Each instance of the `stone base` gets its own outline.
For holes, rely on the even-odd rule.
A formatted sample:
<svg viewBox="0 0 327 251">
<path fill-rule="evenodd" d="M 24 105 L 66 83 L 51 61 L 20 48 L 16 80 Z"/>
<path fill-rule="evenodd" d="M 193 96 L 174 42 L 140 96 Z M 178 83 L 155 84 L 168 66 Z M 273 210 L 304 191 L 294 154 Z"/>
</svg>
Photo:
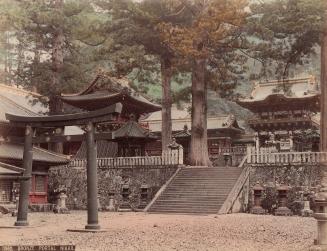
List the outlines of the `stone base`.
<svg viewBox="0 0 327 251">
<path fill-rule="evenodd" d="M 305 209 L 301 210 L 301 216 L 306 217 L 311 217 L 313 214 L 313 210 L 308 209 Z"/>
<path fill-rule="evenodd" d="M 309 248 L 309 251 L 327 251 L 327 245 L 316 245 L 316 244 L 312 246 Z"/>
<path fill-rule="evenodd" d="M 30 204 L 29 206 L 29 210 L 30 208 L 31 212 L 49 212 L 53 211 L 54 208 L 54 204 L 47 203 L 45 204 Z"/>
<path fill-rule="evenodd" d="M 85 229 L 81 228 L 82 229 L 75 228 L 77 229 L 67 229 L 68 232 L 73 232 L 88 233 L 98 233 L 107 232 L 107 230 L 103 229 L 87 229 L 83 228 Z"/>
<path fill-rule="evenodd" d="M 148 204 L 148 202 L 141 202 L 138 207 L 138 209 L 144 209 Z"/>
<path fill-rule="evenodd" d="M 293 214 L 291 210 L 289 208 L 285 207 L 280 207 L 276 209 L 275 214 L 277 216 L 292 216 Z"/>
<path fill-rule="evenodd" d="M 251 209 L 251 213 L 254 214 L 264 214 L 267 212 L 261 207 L 256 207 L 258 206 L 254 207 Z"/>
<path fill-rule="evenodd" d="M 118 212 L 130 212 L 133 210 L 130 208 L 118 208 Z"/>
<path fill-rule="evenodd" d="M 130 204 L 125 202 L 121 204 L 118 209 L 118 212 L 128 212 L 132 211 L 131 206 L 129 205 Z"/>
<path fill-rule="evenodd" d="M 87 224 L 85 227 L 86 230 L 100 230 L 100 225 L 98 224 Z"/>
<path fill-rule="evenodd" d="M 29 226 L 29 225 L 28 221 L 16 221 L 14 224 L 14 226 L 20 227 Z"/>
<path fill-rule="evenodd" d="M 70 210 L 69 212 L 68 208 L 61 208 L 55 207 L 53 210 L 54 213 L 63 214 L 70 214 Z"/>
</svg>

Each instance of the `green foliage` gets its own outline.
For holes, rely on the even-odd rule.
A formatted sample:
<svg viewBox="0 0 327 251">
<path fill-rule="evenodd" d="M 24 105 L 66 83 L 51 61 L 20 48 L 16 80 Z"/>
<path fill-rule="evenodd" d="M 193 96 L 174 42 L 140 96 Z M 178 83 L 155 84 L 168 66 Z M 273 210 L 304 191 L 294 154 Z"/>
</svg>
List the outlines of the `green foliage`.
<svg viewBox="0 0 327 251">
<path fill-rule="evenodd" d="M 261 71 L 258 77 L 272 78 L 287 78 L 294 69 L 294 65 L 301 65 L 308 64 L 311 56 L 316 54 L 316 49 L 320 44 L 321 37 L 320 35 L 323 27 L 325 6 L 325 1 L 321 0 L 276 0 L 274 1 L 267 1 L 251 5 L 251 11 L 252 15 L 247 19 L 247 31 L 250 38 L 249 55 L 261 62 L 263 66 Z"/>
</svg>

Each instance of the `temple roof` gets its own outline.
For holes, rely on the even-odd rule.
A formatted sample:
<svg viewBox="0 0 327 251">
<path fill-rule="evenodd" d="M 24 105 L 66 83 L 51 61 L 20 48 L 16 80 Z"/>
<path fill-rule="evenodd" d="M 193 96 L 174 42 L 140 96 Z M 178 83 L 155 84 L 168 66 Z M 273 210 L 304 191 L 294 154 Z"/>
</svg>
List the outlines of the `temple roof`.
<svg viewBox="0 0 327 251">
<path fill-rule="evenodd" d="M 8 123 L 9 122 L 7 119 L 6 120 L 5 113 L 12 113 L 25 116 L 38 116 L 38 114 L 26 108 L 15 102 L 9 98 L 7 98 L 7 96 L 5 93 L 1 92 L 0 97 L 0 122 L 4 122 Z"/>
<path fill-rule="evenodd" d="M 25 169 L 21 168 L 11 165 L 1 162 L 0 163 L 0 175 L 8 175 L 17 176 L 21 174 L 24 170 Z"/>
<path fill-rule="evenodd" d="M 9 113 L 14 114 L 25 116 L 40 116 L 48 112 L 48 109 L 40 102 L 36 99 L 42 95 L 34 92 L 24 90 L 20 88 L 14 86 L 10 86 L 2 84 L 0 84 L 0 123 L 9 123 L 5 116 L 5 113 Z M 64 135 L 73 135 L 82 134 L 85 132 L 77 126 L 66 126 L 65 128 Z"/>
<path fill-rule="evenodd" d="M 207 119 L 207 128 L 208 130 L 215 129 L 232 129 L 237 130 L 242 132 L 245 131 L 241 128 L 240 128 L 234 116 L 232 115 L 227 115 L 223 116 L 219 116 L 209 117 Z M 173 114 L 172 113 L 173 118 L 172 119 L 172 131 L 175 132 L 184 130 L 185 125 L 189 128 L 191 129 L 191 116 L 189 115 L 183 118 L 175 118 Z M 162 120 L 160 119 L 155 120 L 151 120 L 151 117 L 148 118 L 142 121 L 143 123 L 147 123 L 149 126 L 150 131 L 157 132 L 161 132 L 162 128 Z"/>
<path fill-rule="evenodd" d="M 153 139 L 157 138 L 155 137 L 147 130 L 143 128 L 135 121 L 130 120 L 118 129 L 119 130 L 114 131 L 114 137 L 115 139 L 122 138 L 129 138 L 148 139 Z"/>
<path fill-rule="evenodd" d="M 78 93 L 74 94 L 62 94 L 62 98 L 63 102 L 76 107 L 86 110 L 95 110 L 109 106 L 116 103 L 122 103 L 123 107 L 123 113 L 129 114 L 134 113 L 140 114 L 145 113 L 149 113 L 157 111 L 161 109 L 161 106 L 152 102 L 146 98 L 135 91 L 129 84 L 128 80 L 124 79 L 119 79 L 102 75 L 99 74 L 89 86 L 84 90 Z"/>
<path fill-rule="evenodd" d="M 27 91 L 19 87 L 0 84 L 0 92 L 1 96 L 6 97 L 7 100 L 11 100 L 12 101 L 18 106 L 21 108 L 25 108 L 26 109 L 30 112 L 32 112 L 36 114 L 43 114 L 47 112 L 47 108 L 40 102 L 36 99 L 42 96 L 41 95 L 37 93 L 29 91 Z"/>
<path fill-rule="evenodd" d="M 46 150 L 41 148 L 35 147 L 33 147 L 33 161 L 45 163 L 50 166 L 66 164 L 70 161 L 69 160 L 65 155 L 63 155 Z M 23 159 L 24 145 L 22 144 L 4 143 L 0 143 L 0 159 L 5 160 L 22 161 Z"/>
<path fill-rule="evenodd" d="M 182 131 L 178 131 L 177 133 L 173 134 L 173 137 L 176 138 L 181 138 L 190 137 L 191 135 L 191 133 L 188 128 L 187 125 L 185 125 Z"/>
<path fill-rule="evenodd" d="M 251 109 L 263 105 L 282 104 L 294 103 L 295 104 L 299 102 L 313 102 L 315 107 L 319 109 L 319 103 L 316 103 L 319 101 L 320 93 L 316 79 L 313 76 L 305 78 L 289 79 L 281 81 L 276 80 L 272 81 L 264 82 L 256 82 L 249 98 L 240 99 L 237 103 L 246 108 Z"/>
</svg>

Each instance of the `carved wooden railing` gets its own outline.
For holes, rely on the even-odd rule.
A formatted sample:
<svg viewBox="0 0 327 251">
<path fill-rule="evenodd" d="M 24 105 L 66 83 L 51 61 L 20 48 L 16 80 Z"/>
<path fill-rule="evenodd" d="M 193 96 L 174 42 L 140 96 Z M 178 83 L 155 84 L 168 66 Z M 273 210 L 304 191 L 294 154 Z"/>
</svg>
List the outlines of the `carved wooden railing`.
<svg viewBox="0 0 327 251">
<path fill-rule="evenodd" d="M 242 171 L 240 175 L 232 189 L 228 195 L 227 198 L 219 210 L 218 214 L 225 214 L 229 213 L 232 209 L 234 204 L 242 190 L 244 185 L 247 181 L 249 177 L 250 171 L 250 165 L 247 165 Z M 239 166 L 237 167 L 242 168 L 246 162 L 247 158 L 247 156 L 245 156 Z"/>
<path fill-rule="evenodd" d="M 304 163 L 309 164 L 315 164 L 323 162 L 327 162 L 327 152 L 259 152 L 257 153 L 253 153 L 249 154 L 247 161 L 247 163 L 252 164 L 300 164 Z"/>
<path fill-rule="evenodd" d="M 107 168 L 122 168 L 145 167 L 156 167 L 173 166 L 182 165 L 183 163 L 181 156 L 177 153 L 168 153 L 161 156 L 148 156 L 126 157 L 104 158 L 97 158 L 97 164 L 98 168 L 106 169 Z M 72 159 L 69 165 L 72 167 L 86 167 L 86 163 L 87 163 L 86 159 Z"/>
</svg>

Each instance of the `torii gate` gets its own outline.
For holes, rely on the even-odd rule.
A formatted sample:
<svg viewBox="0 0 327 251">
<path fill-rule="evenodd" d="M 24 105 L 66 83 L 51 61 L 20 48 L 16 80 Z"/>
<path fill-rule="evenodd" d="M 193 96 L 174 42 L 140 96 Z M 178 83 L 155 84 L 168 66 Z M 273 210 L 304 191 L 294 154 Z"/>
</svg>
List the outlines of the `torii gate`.
<svg viewBox="0 0 327 251">
<path fill-rule="evenodd" d="M 84 229 L 95 230 L 101 229 L 98 223 L 98 212 L 97 197 L 98 193 L 97 176 L 97 165 L 96 161 L 97 157 L 96 139 L 112 139 L 112 133 L 95 133 L 95 123 L 112 121 L 116 119 L 119 113 L 121 113 L 122 107 L 121 103 L 117 103 L 117 104 L 101 109 L 95 111 L 72 114 L 47 116 L 23 116 L 6 113 L 6 119 L 10 121 L 10 123 L 16 126 L 25 127 L 24 149 L 23 160 L 23 165 L 24 171 L 23 176 L 20 182 L 20 193 L 17 220 L 14 226 L 28 226 L 29 224 L 27 219 L 28 213 L 28 200 L 30 188 L 30 183 L 32 170 L 33 156 L 33 152 L 32 147 L 33 143 L 48 142 L 82 141 L 86 136 L 87 152 L 87 206 L 88 216 L 86 228 Z M 34 137 L 35 131 L 38 128 L 56 128 L 73 125 L 86 125 L 86 134 L 70 136 L 55 135 Z"/>
</svg>

